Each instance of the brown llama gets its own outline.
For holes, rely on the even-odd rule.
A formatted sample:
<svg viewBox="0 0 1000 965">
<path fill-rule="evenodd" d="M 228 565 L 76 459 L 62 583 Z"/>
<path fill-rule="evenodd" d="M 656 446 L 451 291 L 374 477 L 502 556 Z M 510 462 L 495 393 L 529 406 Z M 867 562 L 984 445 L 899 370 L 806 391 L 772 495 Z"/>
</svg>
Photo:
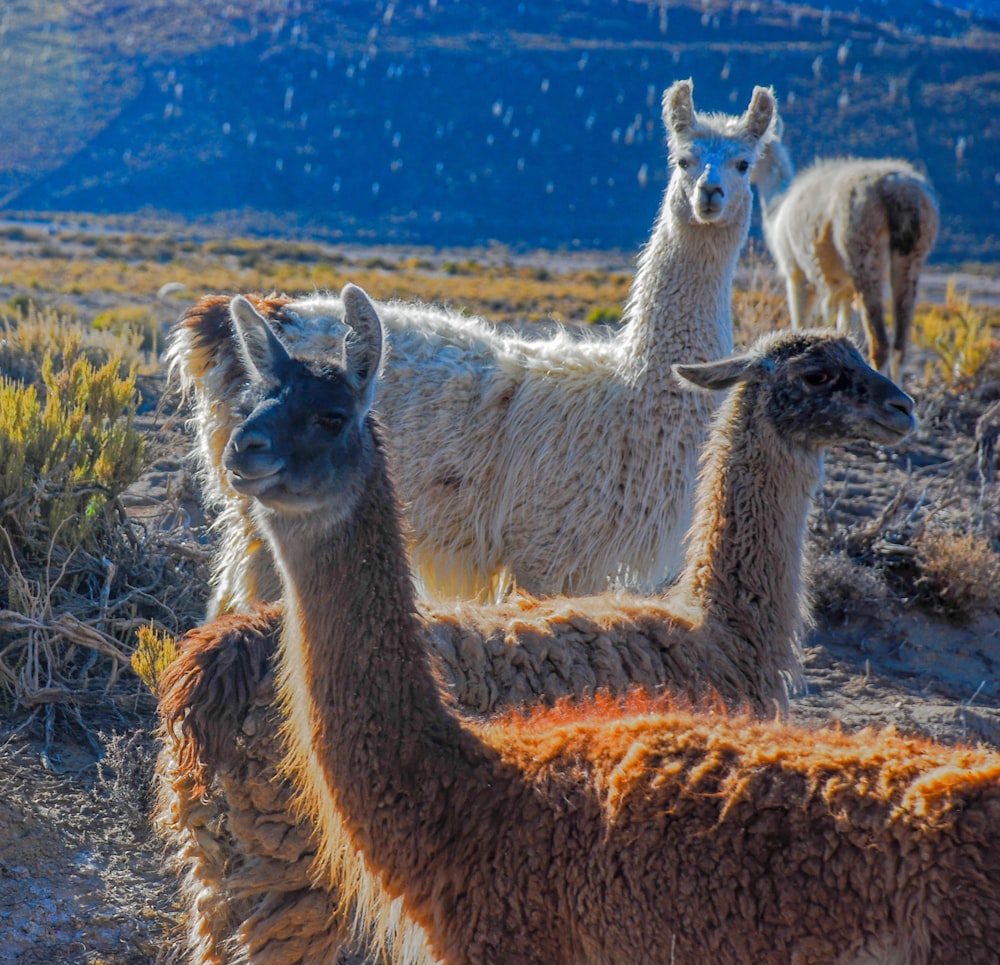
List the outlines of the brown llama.
<svg viewBox="0 0 1000 965">
<path fill-rule="evenodd" d="M 181 894 L 187 911 L 187 961 L 208 965 L 242 961 L 254 965 L 319 965 L 333 961 L 337 950 L 351 942 L 350 915 L 342 911 L 339 888 L 314 887 L 310 866 L 315 853 L 312 824 L 291 806 L 293 791 L 279 768 L 284 752 L 272 669 L 283 622 L 283 608 L 269 604 L 247 614 L 225 614 L 179 641 L 179 655 L 159 684 L 162 748 L 156 765 L 159 778 L 156 820 L 173 867 L 182 878 Z M 663 599 L 607 594 L 593 598 L 535 600 L 521 595 L 498 605 L 423 606 L 437 668 L 461 710 L 481 716 L 531 700 L 606 692 L 623 693 L 633 686 L 698 695 L 726 695 L 728 703 L 768 716 L 787 706 L 786 682 L 798 681 L 800 671 L 794 630 L 758 659 L 751 641 L 713 641 L 708 633 L 679 639 Z"/>
<path fill-rule="evenodd" d="M 360 291 L 347 292 L 356 337 L 343 367 L 313 367 L 294 360 L 247 301 L 234 299 L 234 315 L 252 378 L 265 395 L 233 435 L 224 457 L 234 485 L 248 496 L 281 570 L 286 610 L 278 679 L 291 752 L 287 765 L 317 826 L 323 863 L 336 883 L 347 850 L 359 849 L 370 871 L 428 934 L 433 953 L 448 963 L 631 963 L 636 961 L 809 962 L 993 962 L 1000 937 L 1000 755 L 983 750 L 947 748 L 886 733 L 851 736 L 683 710 L 639 696 L 510 716 L 487 724 L 464 719 L 448 706 L 428 658 L 427 628 L 418 614 L 384 444 L 369 407 L 384 338 L 378 317 Z M 727 474 L 740 480 L 723 490 L 715 538 L 737 539 L 741 519 L 757 510 L 764 492 L 785 492 L 778 509 L 796 502 L 804 480 L 819 478 L 823 447 L 846 439 L 897 440 L 913 426 L 911 399 L 866 366 L 851 342 L 831 335 L 795 332 L 762 339 L 747 356 L 679 368 L 680 375 L 710 389 L 731 389 L 718 417 L 738 442 L 728 454 Z M 758 610 L 767 574 L 754 571 L 755 547 L 747 545 L 745 581 L 724 587 L 741 618 Z M 705 567 L 689 575 L 676 590 L 679 608 L 720 575 Z M 706 473 L 718 457 L 709 449 Z"/>
<path fill-rule="evenodd" d="M 792 328 L 807 324 L 818 297 L 822 314 L 844 334 L 856 319 L 854 304 L 860 301 L 860 317 L 873 363 L 881 372 L 888 368 L 893 381 L 900 384 L 914 314 L 919 277 L 937 235 L 939 218 L 936 199 L 926 178 L 905 160 L 840 158 L 819 161 L 796 175 L 780 134 L 770 142 L 752 175 L 761 199 L 765 239 L 785 279 Z M 883 298 L 886 287 L 891 289 L 894 333 L 891 348 L 886 328 Z"/>
<path fill-rule="evenodd" d="M 695 700 L 708 694 L 763 717 L 788 709 L 788 689 L 800 684 L 801 670 L 797 641 L 805 606 L 801 591 L 801 547 L 807 503 L 806 498 L 788 518 L 760 512 L 745 521 L 738 544 L 705 536 L 688 555 L 687 572 L 709 569 L 721 574 L 700 597 L 689 600 L 679 621 L 677 601 L 610 593 L 589 598 L 533 599 L 522 595 L 498 605 L 444 604 L 423 607 L 438 668 L 461 709 L 483 715 L 526 701 L 626 690 L 636 684 L 653 691 L 666 686 Z M 239 961 L 323 962 L 348 933 L 341 915 L 331 927 L 340 891 L 323 892 L 330 906 L 319 905 L 320 891 L 310 889 L 311 826 L 290 813 L 288 788 L 277 773 L 281 755 L 269 662 L 281 630 L 282 609 L 270 606 L 245 618 L 224 617 L 181 640 L 181 657 L 167 673 L 161 691 L 163 750 L 160 757 L 161 793 L 158 822 L 185 883 L 191 957 L 205 963 L 221 961 L 227 947 Z M 769 578 L 754 619 L 715 617 L 729 602 L 720 587 L 743 580 L 744 544 L 754 547 Z M 713 528 L 721 468 L 700 482 L 698 527 Z M 698 605 L 706 618 L 693 619 Z M 729 449 L 720 438 L 715 449 Z"/>
</svg>

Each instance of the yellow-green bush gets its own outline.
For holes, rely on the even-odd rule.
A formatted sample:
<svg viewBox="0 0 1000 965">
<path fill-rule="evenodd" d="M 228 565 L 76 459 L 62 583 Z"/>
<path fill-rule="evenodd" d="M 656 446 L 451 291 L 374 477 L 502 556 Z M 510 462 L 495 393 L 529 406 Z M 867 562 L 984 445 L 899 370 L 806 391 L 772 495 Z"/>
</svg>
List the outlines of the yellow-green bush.
<svg viewBox="0 0 1000 965">
<path fill-rule="evenodd" d="M 618 306 L 596 306 L 587 313 L 586 320 L 587 324 L 614 324 L 620 322 L 622 317 L 622 308 Z"/>
<path fill-rule="evenodd" d="M 115 499 L 137 478 L 143 465 L 144 440 L 133 424 L 137 401 L 134 373 L 121 374 L 122 362 L 115 356 L 99 367 L 73 352 L 72 346 L 64 346 L 58 366 L 49 352 L 42 357 L 41 388 L 7 377 L 0 377 L 0 526 L 10 535 L 13 546 L 30 556 L 32 547 L 44 548 L 54 542 L 67 547 L 92 544 L 110 523 L 109 514 Z M 10 550 L 0 544 L 0 557 Z"/>
<path fill-rule="evenodd" d="M 162 674 L 177 656 L 176 642 L 170 634 L 158 631 L 154 625 L 151 624 L 138 628 L 136 647 L 131 656 L 131 667 L 154 695 L 158 695 L 159 681 Z"/>
<path fill-rule="evenodd" d="M 49 308 L 40 308 L 32 302 L 19 300 L 0 318 L 0 375 L 41 385 L 42 360 L 48 357 L 57 370 L 68 361 L 82 355 L 95 365 L 102 365 L 113 357 L 118 359 L 123 374 L 142 363 L 144 358 L 141 333 L 126 327 L 116 331 L 101 330 L 86 326 L 68 312 Z"/>
<path fill-rule="evenodd" d="M 96 331 L 112 333 L 130 343 L 137 341 L 143 351 L 155 354 L 159 350 L 160 334 L 160 323 L 144 306 L 124 305 L 114 307 L 100 313 L 94 317 L 92 325 Z"/>
<path fill-rule="evenodd" d="M 934 305 L 918 313 L 914 325 L 914 339 L 916 344 L 933 352 L 933 360 L 927 363 L 926 378 L 929 383 L 937 373 L 949 387 L 969 383 L 997 350 L 998 343 L 990 319 L 984 310 L 971 304 L 968 295 L 959 296 L 956 291 L 954 279 L 950 279 L 947 288 L 945 306 Z"/>
</svg>

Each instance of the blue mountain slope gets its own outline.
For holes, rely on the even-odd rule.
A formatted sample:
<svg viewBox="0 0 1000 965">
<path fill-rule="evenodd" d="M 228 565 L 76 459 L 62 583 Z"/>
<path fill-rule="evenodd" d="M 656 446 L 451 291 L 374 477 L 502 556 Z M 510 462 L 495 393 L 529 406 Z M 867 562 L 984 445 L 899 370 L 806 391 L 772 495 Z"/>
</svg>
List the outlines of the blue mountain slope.
<svg viewBox="0 0 1000 965">
<path fill-rule="evenodd" d="M 297 19 L 276 4 L 226 16 L 206 10 L 200 20 L 163 22 L 159 7 L 144 21 L 137 5 L 110 6 L 103 34 L 78 17 L 37 42 L 76 41 L 79 60 L 60 89 L 76 106 L 61 115 L 54 91 L 42 142 L 24 145 L 14 110 L 0 120 L 0 142 L 30 163 L 6 164 L 0 150 L 0 192 L 5 210 L 127 212 L 146 209 L 192 217 L 236 210 L 246 221 L 361 239 L 464 245 L 494 239 L 510 244 L 633 248 L 647 236 L 667 174 L 659 94 L 675 77 L 692 76 L 699 107 L 740 112 L 755 83 L 772 84 L 780 97 L 789 146 L 799 164 L 829 154 L 901 155 L 926 166 L 941 196 L 944 226 L 936 255 L 939 260 L 998 259 L 1000 36 L 987 20 L 932 4 L 830 3 L 825 10 L 769 3 L 739 9 L 609 0 L 477 4 L 461 0 L 385 3 L 344 0 L 336 5 L 304 4 Z"/>
</svg>

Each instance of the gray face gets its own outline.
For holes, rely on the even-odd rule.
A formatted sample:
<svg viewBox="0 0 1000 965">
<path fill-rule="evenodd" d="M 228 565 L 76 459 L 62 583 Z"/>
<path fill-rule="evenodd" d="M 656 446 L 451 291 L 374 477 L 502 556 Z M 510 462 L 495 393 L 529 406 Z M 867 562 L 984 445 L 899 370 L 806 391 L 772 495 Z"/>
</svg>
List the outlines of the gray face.
<svg viewBox="0 0 1000 965">
<path fill-rule="evenodd" d="M 233 431 L 222 457 L 234 490 L 256 499 L 267 508 L 285 513 L 298 513 L 350 503 L 357 488 L 357 479 L 364 476 L 367 449 L 362 438 L 362 421 L 357 393 L 338 369 L 314 370 L 298 359 L 285 358 L 267 379 L 250 384 L 242 403 L 247 418 Z"/>
<path fill-rule="evenodd" d="M 880 444 L 897 443 L 915 428 L 913 400 L 890 380 L 869 367 L 853 344 L 842 338 L 819 338 L 788 335 L 764 355 L 774 363 L 773 378 L 768 397 L 768 414 L 781 436 L 813 449 L 854 441 L 868 441 Z"/>
</svg>

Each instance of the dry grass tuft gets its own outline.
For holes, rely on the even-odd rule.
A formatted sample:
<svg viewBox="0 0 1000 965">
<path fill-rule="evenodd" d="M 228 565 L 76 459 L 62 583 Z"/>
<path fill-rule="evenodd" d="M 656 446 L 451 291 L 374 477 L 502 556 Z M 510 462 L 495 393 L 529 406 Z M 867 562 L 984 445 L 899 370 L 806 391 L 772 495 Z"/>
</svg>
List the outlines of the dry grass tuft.
<svg viewBox="0 0 1000 965">
<path fill-rule="evenodd" d="M 137 841 L 143 841 L 151 835 L 150 818 L 156 786 L 155 767 L 156 743 L 141 730 L 129 732 L 99 732 L 97 736 L 104 753 L 96 764 L 97 778 L 92 794 L 103 802 L 109 803 L 119 825 L 128 829 Z"/>
<path fill-rule="evenodd" d="M 838 622 L 865 615 L 884 615 L 897 604 L 882 567 L 869 561 L 868 565 L 852 557 L 842 547 L 813 559 L 809 568 L 811 588 L 810 595 L 812 604 L 816 612 L 821 613 L 831 622 Z"/>
<path fill-rule="evenodd" d="M 981 532 L 963 532 L 941 526 L 928 526 L 913 540 L 918 574 L 913 582 L 917 592 L 917 601 L 927 609 L 950 619 L 965 622 L 981 614 L 1000 612 L 1000 557 L 987 536 Z"/>
</svg>

